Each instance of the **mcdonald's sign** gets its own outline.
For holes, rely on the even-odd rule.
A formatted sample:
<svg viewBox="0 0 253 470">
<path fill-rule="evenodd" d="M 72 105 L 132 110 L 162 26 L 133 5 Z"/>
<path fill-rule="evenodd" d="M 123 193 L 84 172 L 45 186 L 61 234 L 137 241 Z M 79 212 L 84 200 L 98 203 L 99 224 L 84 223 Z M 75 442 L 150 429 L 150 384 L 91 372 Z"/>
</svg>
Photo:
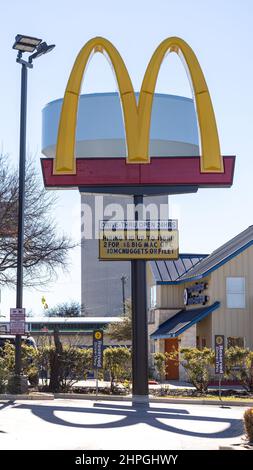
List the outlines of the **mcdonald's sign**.
<svg viewBox="0 0 253 470">
<path fill-rule="evenodd" d="M 124 62 L 117 49 L 106 38 L 96 37 L 87 42 L 77 56 L 68 81 L 63 101 L 59 123 L 55 159 L 42 158 L 42 165 L 45 185 L 49 187 L 65 186 L 94 188 L 120 186 L 130 187 L 141 185 L 148 192 L 148 188 L 155 187 L 162 193 L 162 187 L 166 187 L 165 193 L 172 191 L 184 193 L 187 186 L 194 191 L 199 187 L 212 186 L 228 187 L 232 185 L 235 157 L 231 156 L 225 157 L 221 156 L 217 126 L 210 96 L 204 76 L 196 56 L 188 44 L 178 37 L 167 38 L 156 49 L 147 67 L 142 84 L 137 105 L 136 98 L 131 80 Z M 114 70 L 118 86 L 122 109 L 126 140 L 126 158 L 75 158 L 75 144 L 78 106 L 81 86 L 83 77 L 88 61 L 92 54 L 97 52 L 104 53 L 109 59 Z M 186 67 L 193 91 L 198 121 L 201 156 L 150 157 L 149 152 L 149 143 L 151 116 L 154 94 L 159 71 L 164 58 L 168 52 L 175 52 L 182 58 Z"/>
</svg>

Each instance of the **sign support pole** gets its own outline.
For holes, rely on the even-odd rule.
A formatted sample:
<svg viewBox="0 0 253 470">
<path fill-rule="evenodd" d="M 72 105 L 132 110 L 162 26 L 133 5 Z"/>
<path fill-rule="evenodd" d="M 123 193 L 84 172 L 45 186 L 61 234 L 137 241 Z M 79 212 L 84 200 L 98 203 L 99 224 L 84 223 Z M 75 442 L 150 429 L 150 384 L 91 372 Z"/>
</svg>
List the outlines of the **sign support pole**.
<svg viewBox="0 0 253 470">
<path fill-rule="evenodd" d="M 96 368 L 96 400 L 98 397 L 98 368 Z"/>
<path fill-rule="evenodd" d="M 93 333 L 93 369 L 95 373 L 96 387 L 96 400 L 98 397 L 98 369 L 102 369 L 103 367 L 103 330 L 94 330 Z"/>
<path fill-rule="evenodd" d="M 131 282 L 132 304 L 132 398 L 133 402 L 148 402 L 148 346 L 147 323 L 146 285 L 146 260 L 131 260 Z M 134 195 L 134 205 L 136 209 L 139 204 L 143 204 L 143 195 Z M 138 220 L 138 211 L 135 210 L 135 220 Z"/>
<path fill-rule="evenodd" d="M 221 395 L 221 384 L 223 375 L 225 372 L 225 340 L 224 335 L 215 335 L 215 373 L 219 374 L 219 399 L 221 403 L 221 407 L 223 407 L 223 405 Z"/>
<path fill-rule="evenodd" d="M 221 396 L 221 384 L 222 376 L 220 373 L 219 378 L 219 400 L 222 401 Z"/>
</svg>

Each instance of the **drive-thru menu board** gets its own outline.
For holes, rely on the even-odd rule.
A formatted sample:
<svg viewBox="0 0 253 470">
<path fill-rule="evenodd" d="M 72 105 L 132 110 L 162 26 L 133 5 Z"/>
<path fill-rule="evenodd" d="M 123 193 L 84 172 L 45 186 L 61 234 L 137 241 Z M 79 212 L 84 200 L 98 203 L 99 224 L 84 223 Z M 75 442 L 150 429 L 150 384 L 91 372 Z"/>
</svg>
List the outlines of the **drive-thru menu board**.
<svg viewBox="0 0 253 470">
<path fill-rule="evenodd" d="M 155 220 L 145 221 L 141 220 L 135 221 L 100 221 L 99 259 L 104 260 L 120 260 L 145 259 L 149 260 L 164 259 L 178 259 L 179 253 L 178 228 L 177 220 L 170 220 Z"/>
</svg>

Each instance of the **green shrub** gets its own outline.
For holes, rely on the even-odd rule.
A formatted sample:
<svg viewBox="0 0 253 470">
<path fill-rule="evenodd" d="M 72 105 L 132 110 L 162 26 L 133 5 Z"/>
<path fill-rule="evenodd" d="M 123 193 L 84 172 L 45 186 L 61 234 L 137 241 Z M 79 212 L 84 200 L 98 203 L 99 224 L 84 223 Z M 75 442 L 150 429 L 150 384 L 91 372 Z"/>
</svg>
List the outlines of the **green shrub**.
<svg viewBox="0 0 253 470">
<path fill-rule="evenodd" d="M 37 351 L 33 347 L 22 344 L 21 349 L 21 374 L 25 376 L 30 376 L 32 381 L 33 381 L 32 385 L 35 385 L 35 378 L 37 375 L 37 384 L 38 382 L 38 376 L 37 355 Z M 2 354 L 1 359 L 2 365 L 0 365 L 1 370 L 0 375 L 3 375 L 5 382 L 11 375 L 15 375 L 15 346 L 8 342 L 7 341 L 2 349 Z M 30 384 L 31 382 L 29 378 Z"/>
<path fill-rule="evenodd" d="M 29 382 L 32 386 L 37 387 L 39 383 L 39 378 L 38 367 L 34 366 L 31 365 L 28 370 L 28 378 Z"/>
<path fill-rule="evenodd" d="M 167 366 L 168 368 L 168 362 L 166 362 L 170 359 L 170 355 L 167 353 L 157 352 L 153 354 L 154 362 L 155 369 L 159 377 L 160 382 L 161 381 L 164 381 L 166 376 Z"/>
<path fill-rule="evenodd" d="M 63 347 L 61 362 L 61 372 L 60 381 L 62 390 L 66 391 L 72 387 L 75 382 L 86 379 L 88 371 L 92 369 L 92 349 L 84 349 L 68 346 Z"/>
<path fill-rule="evenodd" d="M 8 371 L 5 366 L 5 362 L 3 358 L 1 356 L 0 359 L 0 393 L 4 393 L 6 389 L 6 383 L 8 379 Z"/>
<path fill-rule="evenodd" d="M 54 346 L 47 346 L 38 349 L 38 368 L 45 373 L 46 377 L 51 377 L 57 373 L 60 382 L 55 384 L 56 388 L 52 387 L 52 392 L 67 391 L 79 380 L 83 380 L 86 378 L 87 374 L 92 368 L 92 349 L 83 349 L 70 346 L 64 346 L 59 354 Z"/>
<path fill-rule="evenodd" d="M 111 392 L 114 392 L 114 388 L 115 381 L 120 380 L 128 379 L 130 375 L 130 371 L 131 363 L 130 365 L 131 354 L 130 350 L 126 347 L 109 347 L 104 350 L 103 354 L 104 366 L 104 370 L 108 371 L 110 375 L 111 388 Z"/>
<path fill-rule="evenodd" d="M 249 442 L 252 443 L 253 443 L 253 408 L 248 408 L 244 413 L 244 425 L 246 436 Z"/>
<path fill-rule="evenodd" d="M 211 368 L 210 367 L 214 360 L 214 351 L 210 349 L 206 348 L 200 350 L 196 348 L 184 348 L 180 350 L 181 358 L 180 362 L 186 371 L 189 382 L 193 384 L 198 392 L 202 394 L 207 393 L 208 386 L 210 379 Z"/>
<path fill-rule="evenodd" d="M 244 389 L 248 392 L 253 392 L 253 352 L 248 349 L 237 347 L 232 347 L 225 350 L 225 368 L 226 378 L 232 378 L 232 379 L 240 382 Z"/>
</svg>

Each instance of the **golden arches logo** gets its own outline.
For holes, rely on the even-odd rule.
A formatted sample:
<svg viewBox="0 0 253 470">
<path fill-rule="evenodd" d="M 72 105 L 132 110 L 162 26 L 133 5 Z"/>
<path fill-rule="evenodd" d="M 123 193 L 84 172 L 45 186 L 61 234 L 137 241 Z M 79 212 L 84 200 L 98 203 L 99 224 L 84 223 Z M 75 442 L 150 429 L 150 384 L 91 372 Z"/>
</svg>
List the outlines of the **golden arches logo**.
<svg viewBox="0 0 253 470">
<path fill-rule="evenodd" d="M 100 340 L 102 337 L 102 333 L 100 331 L 96 331 L 94 335 L 96 340 Z"/>
<path fill-rule="evenodd" d="M 223 344 L 223 337 L 221 336 L 216 336 L 216 344 L 219 345 Z"/>
<path fill-rule="evenodd" d="M 137 103 L 132 83 L 123 59 L 113 44 L 103 37 L 96 37 L 87 42 L 78 54 L 70 75 L 65 92 L 60 119 L 54 168 L 54 174 L 75 174 L 75 140 L 78 104 L 83 76 L 89 59 L 92 53 L 100 52 L 107 55 L 115 72 L 122 106 L 126 137 L 127 163 L 149 163 L 149 137 L 153 99 L 158 75 L 163 59 L 168 52 L 175 52 L 184 60 L 192 86 L 197 111 L 201 149 L 201 172 L 223 173 L 223 159 L 221 155 L 218 135 L 214 112 L 210 96 L 204 76 L 196 56 L 188 44 L 180 38 L 175 37 L 167 38 L 158 46 L 150 60 L 143 79 L 138 104 Z"/>
</svg>

